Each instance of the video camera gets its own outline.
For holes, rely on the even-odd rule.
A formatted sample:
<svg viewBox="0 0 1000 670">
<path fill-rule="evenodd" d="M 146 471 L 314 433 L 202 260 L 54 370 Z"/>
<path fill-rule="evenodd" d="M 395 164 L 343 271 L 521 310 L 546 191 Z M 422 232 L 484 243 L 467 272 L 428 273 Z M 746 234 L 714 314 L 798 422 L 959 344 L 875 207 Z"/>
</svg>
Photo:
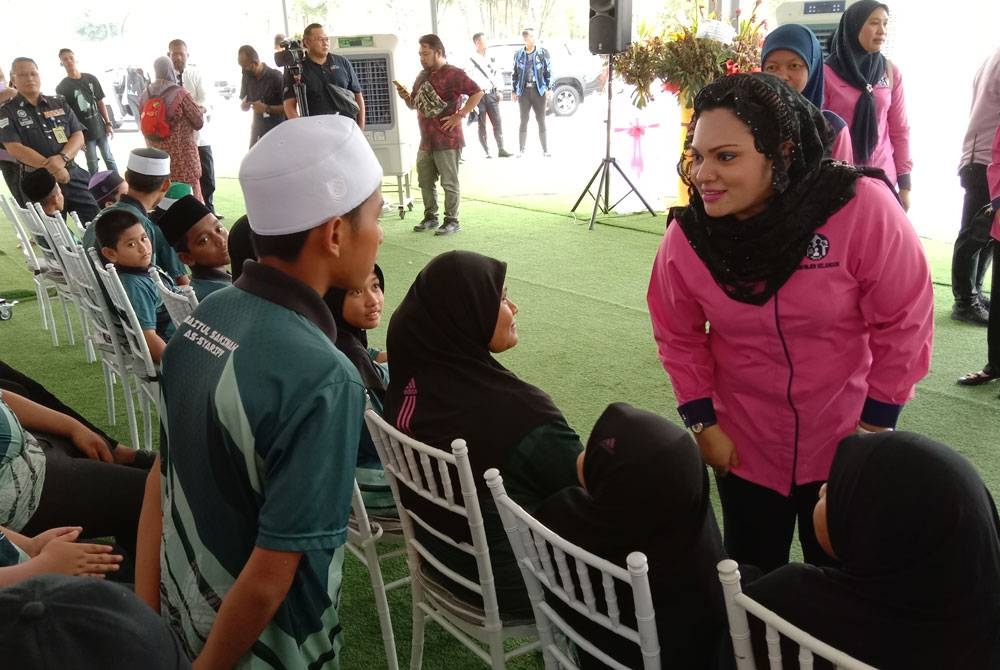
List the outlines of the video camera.
<svg viewBox="0 0 1000 670">
<path fill-rule="evenodd" d="M 275 52 L 274 56 L 274 60 L 277 66 L 282 67 L 291 67 L 300 66 L 305 56 L 306 52 L 299 40 L 286 40 L 280 43 L 282 50 Z"/>
</svg>

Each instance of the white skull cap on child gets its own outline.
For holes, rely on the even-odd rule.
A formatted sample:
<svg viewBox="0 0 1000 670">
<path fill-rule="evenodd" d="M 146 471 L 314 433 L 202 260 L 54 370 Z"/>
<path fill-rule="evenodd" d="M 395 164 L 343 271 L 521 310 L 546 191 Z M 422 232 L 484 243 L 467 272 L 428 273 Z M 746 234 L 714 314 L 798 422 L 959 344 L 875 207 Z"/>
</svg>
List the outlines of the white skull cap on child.
<svg viewBox="0 0 1000 670">
<path fill-rule="evenodd" d="M 352 119 L 338 115 L 323 115 L 312 117 L 301 117 L 283 122 L 263 136 L 249 151 L 242 161 L 239 176 L 251 229 L 257 234 L 275 236 L 305 231 L 352 210 L 370 197 L 381 184 L 383 171 L 363 133 Z"/>
</svg>

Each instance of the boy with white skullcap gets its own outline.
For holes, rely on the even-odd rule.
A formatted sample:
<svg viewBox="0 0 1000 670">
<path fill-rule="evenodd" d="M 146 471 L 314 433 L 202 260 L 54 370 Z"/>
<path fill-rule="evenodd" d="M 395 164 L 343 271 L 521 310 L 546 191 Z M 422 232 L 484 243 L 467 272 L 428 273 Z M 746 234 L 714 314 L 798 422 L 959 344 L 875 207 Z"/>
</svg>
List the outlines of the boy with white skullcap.
<svg viewBox="0 0 1000 670">
<path fill-rule="evenodd" d="M 358 125 L 344 116 L 327 115 L 289 120 L 264 135 L 243 160 L 239 174 L 259 261 L 248 262 L 234 286 L 211 293 L 179 328 L 164 354 L 161 384 L 161 468 L 150 473 L 141 521 L 136 593 L 166 617 L 193 658 L 206 667 L 340 667 L 341 629 L 337 610 L 354 471 L 365 402 L 364 388 L 355 368 L 335 346 L 336 324 L 320 296 L 332 287 L 361 288 L 372 269 L 381 239 L 381 168 Z"/>
<path fill-rule="evenodd" d="M 152 264 L 161 268 L 177 285 L 188 284 L 187 270 L 156 225 L 151 221 L 149 213 L 163 197 L 170 186 L 170 159 L 167 153 L 156 148 L 136 148 L 130 152 L 127 167 L 124 178 L 128 185 L 128 192 L 120 197 L 117 203 L 102 210 L 102 215 L 112 209 L 124 209 L 137 217 L 142 224 L 153 250 Z M 86 250 L 95 247 L 96 226 L 90 225 L 84 230 L 83 245 Z"/>
</svg>

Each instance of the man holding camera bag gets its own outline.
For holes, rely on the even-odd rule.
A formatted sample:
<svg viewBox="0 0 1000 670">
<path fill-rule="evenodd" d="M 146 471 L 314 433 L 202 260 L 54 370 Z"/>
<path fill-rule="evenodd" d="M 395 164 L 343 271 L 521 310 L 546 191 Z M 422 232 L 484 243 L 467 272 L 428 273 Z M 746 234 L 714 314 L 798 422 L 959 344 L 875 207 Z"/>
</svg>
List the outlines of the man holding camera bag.
<svg viewBox="0 0 1000 670">
<path fill-rule="evenodd" d="M 305 97 L 308 107 L 308 116 L 327 114 L 340 114 L 354 119 L 362 130 L 365 125 L 365 106 L 360 83 L 350 61 L 339 55 L 330 53 L 330 40 L 326 35 L 322 25 L 314 23 L 306 27 L 303 33 L 303 45 L 307 56 L 301 60 L 301 79 L 305 86 Z M 297 106 L 293 74 L 286 68 L 283 85 L 283 105 L 287 119 L 299 118 L 300 114 Z"/>
</svg>

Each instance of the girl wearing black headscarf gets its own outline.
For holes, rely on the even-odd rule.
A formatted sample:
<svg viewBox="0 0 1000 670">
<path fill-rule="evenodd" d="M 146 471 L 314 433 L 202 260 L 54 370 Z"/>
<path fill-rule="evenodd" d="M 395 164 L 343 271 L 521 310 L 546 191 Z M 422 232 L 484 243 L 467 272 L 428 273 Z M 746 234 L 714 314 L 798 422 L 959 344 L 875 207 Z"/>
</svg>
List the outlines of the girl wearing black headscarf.
<svg viewBox="0 0 1000 670">
<path fill-rule="evenodd" d="M 358 371 L 372 407 L 378 412 L 382 412 L 386 388 L 388 383 L 388 370 L 384 364 L 386 353 L 368 346 L 367 331 L 379 325 L 384 302 L 384 274 L 376 263 L 364 287 L 350 290 L 339 288 L 330 289 L 323 298 L 335 320 L 337 328 L 336 346 L 354 365 Z M 396 515 L 391 489 L 385 479 L 384 471 L 367 426 L 362 427 L 355 475 L 368 514 L 383 517 Z"/>
<path fill-rule="evenodd" d="M 385 415 L 398 429 L 432 446 L 449 451 L 452 440 L 460 437 L 467 441 L 471 466 L 480 494 L 501 614 L 505 619 L 530 618 L 532 609 L 495 506 L 481 481 L 484 471 L 495 466 L 502 472 L 509 496 L 532 513 L 546 497 L 576 482 L 575 461 L 583 445 L 546 393 L 520 379 L 492 356 L 517 345 L 515 317 L 518 307 L 508 298 L 505 284 L 506 264 L 470 251 L 452 251 L 439 255 L 420 272 L 390 321 L 387 340 L 391 376 L 385 399 Z M 469 538 L 465 518 L 421 506 L 421 514 L 432 519 L 455 539 Z M 438 554 L 449 556 L 449 566 L 474 580 L 478 575 L 472 559 L 429 537 Z"/>
<path fill-rule="evenodd" d="M 611 404 L 596 422 L 583 455 L 581 485 L 569 487 L 547 500 L 535 515 L 543 524 L 567 540 L 622 567 L 631 551 L 644 552 L 649 562 L 649 577 L 660 640 L 662 667 L 692 670 L 718 667 L 723 658 L 732 656 L 724 604 L 715 564 L 725 557 L 720 535 L 710 503 L 708 474 L 694 442 L 684 430 L 653 413 L 622 403 Z M 562 608 L 585 638 L 630 667 L 642 667 L 638 646 Z M 629 614 L 629 625 L 634 625 L 631 590 L 618 588 L 620 610 Z M 606 667 L 580 650 L 581 668 Z"/>
<path fill-rule="evenodd" d="M 878 668 L 910 670 L 952 668 L 974 670 L 1000 667 L 1000 525 L 992 497 L 973 466 L 961 455 L 944 445 L 914 433 L 896 432 L 845 438 L 839 445 L 825 493 L 815 509 L 817 534 L 842 563 L 836 570 L 792 563 L 747 586 L 746 593 L 815 637 Z"/>
<path fill-rule="evenodd" d="M 661 360 L 671 379 L 680 414 L 695 436 L 705 460 L 716 469 L 724 520 L 725 544 L 729 557 L 767 572 L 785 564 L 796 524 L 807 562 L 827 562 L 811 531 L 812 513 L 821 482 L 826 480 L 838 440 L 859 428 L 872 431 L 892 428 L 930 363 L 933 297 L 924 250 L 889 186 L 865 169 L 823 159 L 825 123 L 819 110 L 777 78 L 766 74 L 739 74 L 718 79 L 698 93 L 680 172 L 689 185 L 690 206 L 674 209 L 653 268 L 647 299 Z"/>
<path fill-rule="evenodd" d="M 897 185 L 903 208 L 908 211 L 912 164 L 909 143 L 909 126 L 905 107 L 903 85 L 899 69 L 880 52 L 887 35 L 888 6 L 874 0 L 860 0 L 844 12 L 837 30 L 831 38 L 829 55 L 825 67 L 825 107 L 848 121 L 852 140 L 855 164 L 872 166 L 884 170 L 890 182 Z"/>
</svg>

